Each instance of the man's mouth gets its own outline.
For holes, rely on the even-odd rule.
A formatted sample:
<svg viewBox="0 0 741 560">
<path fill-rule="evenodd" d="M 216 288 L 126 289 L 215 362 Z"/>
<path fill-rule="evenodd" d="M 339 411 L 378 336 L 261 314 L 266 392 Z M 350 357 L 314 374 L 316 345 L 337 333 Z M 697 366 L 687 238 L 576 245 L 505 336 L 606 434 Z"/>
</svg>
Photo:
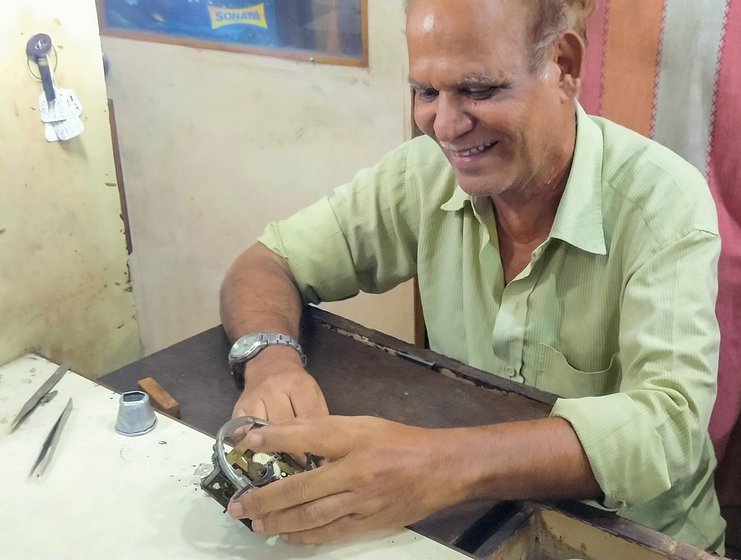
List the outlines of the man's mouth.
<svg viewBox="0 0 741 560">
<path fill-rule="evenodd" d="M 495 142 L 483 144 L 462 150 L 449 149 L 453 156 L 462 158 L 475 156 L 485 152 L 493 147 L 497 143 Z"/>
</svg>

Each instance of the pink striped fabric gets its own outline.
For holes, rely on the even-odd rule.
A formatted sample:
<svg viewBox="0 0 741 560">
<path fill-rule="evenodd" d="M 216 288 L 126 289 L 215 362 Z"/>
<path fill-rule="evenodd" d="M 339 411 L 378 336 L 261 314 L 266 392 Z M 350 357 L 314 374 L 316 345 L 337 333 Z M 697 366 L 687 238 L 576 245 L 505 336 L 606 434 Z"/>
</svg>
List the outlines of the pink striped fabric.
<svg viewBox="0 0 741 560">
<path fill-rule="evenodd" d="M 718 397 L 711 421 L 710 429 L 719 459 L 724 455 L 728 441 L 741 409 L 741 161 L 738 144 L 741 127 L 741 0 L 598 0 L 598 5 L 588 24 L 589 51 L 581 101 L 587 112 L 602 115 L 655 139 L 683 156 L 705 173 L 717 205 L 723 246 L 719 269 L 719 294 L 717 311 L 722 333 Z"/>
</svg>

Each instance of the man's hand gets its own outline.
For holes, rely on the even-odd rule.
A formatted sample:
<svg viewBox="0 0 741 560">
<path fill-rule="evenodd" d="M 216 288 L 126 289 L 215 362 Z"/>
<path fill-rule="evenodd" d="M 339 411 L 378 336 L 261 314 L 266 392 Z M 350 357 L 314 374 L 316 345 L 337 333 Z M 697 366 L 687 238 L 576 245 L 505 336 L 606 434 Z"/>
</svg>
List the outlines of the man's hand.
<svg viewBox="0 0 741 560">
<path fill-rule="evenodd" d="M 310 544 L 327 542 L 349 534 L 406 526 L 450 505 L 478 498 L 505 500 L 528 499 L 597 498 L 601 492 L 576 434 L 568 422 L 558 417 L 465 428 L 435 429 L 418 428 L 370 417 L 324 416 L 297 420 L 250 431 L 246 439 L 246 446 L 255 451 L 284 451 L 299 456 L 306 451 L 324 457 L 326 461 L 319 468 L 291 476 L 245 494 L 228 507 L 232 517 L 253 519 L 253 530 L 261 533 L 278 534 L 289 543 Z"/>
<path fill-rule="evenodd" d="M 318 469 L 297 474 L 248 493 L 229 506 L 231 516 L 251 518 L 254 531 L 269 534 L 280 534 L 285 541 L 296 544 L 316 544 L 330 541 L 346 535 L 378 529 L 399 528 L 414 522 L 463 499 L 456 479 L 445 476 L 446 469 L 456 470 L 456 465 L 445 465 L 440 441 L 435 435 L 441 431 L 412 427 L 372 417 L 326 417 L 301 420 L 251 431 L 247 438 L 247 446 L 254 451 L 286 451 L 298 456 L 307 451 L 327 459 Z"/>
<path fill-rule="evenodd" d="M 271 346 L 263 350 L 253 359 L 248 362 L 245 371 L 245 389 L 234 407 L 233 416 L 253 416 L 276 423 L 296 418 L 303 418 L 313 416 L 323 416 L 328 414 L 326 402 L 320 388 L 312 376 L 305 371 L 295 350 L 287 347 Z"/>
</svg>

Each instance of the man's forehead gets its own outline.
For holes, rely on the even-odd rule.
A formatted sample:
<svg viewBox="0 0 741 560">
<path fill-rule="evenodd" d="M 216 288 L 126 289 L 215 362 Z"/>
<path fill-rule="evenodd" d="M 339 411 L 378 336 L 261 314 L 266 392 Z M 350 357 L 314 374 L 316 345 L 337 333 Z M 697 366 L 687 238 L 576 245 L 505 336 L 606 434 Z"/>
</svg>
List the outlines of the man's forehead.
<svg viewBox="0 0 741 560">
<path fill-rule="evenodd" d="M 407 40 L 412 86 L 419 85 L 438 89 L 457 88 L 480 85 L 497 85 L 508 80 L 512 74 L 529 62 L 529 51 L 523 26 L 519 26 L 511 20 L 524 12 L 521 7 L 496 8 L 481 0 L 412 0 L 413 12 L 409 14 L 407 29 Z M 468 6 L 485 4 L 489 7 L 470 11 L 453 9 L 464 4 Z M 503 0 L 489 0 L 501 4 Z"/>
<path fill-rule="evenodd" d="M 466 3 L 473 5 L 474 7 L 478 5 L 480 7 L 483 3 L 494 4 L 503 4 L 511 1 L 519 4 L 528 5 L 532 4 L 534 0 L 462 0 Z M 406 5 L 407 9 L 416 4 L 429 5 L 437 2 L 435 0 L 406 0 Z M 441 0 L 440 3 L 446 4 L 462 3 L 455 0 Z M 584 3 L 592 0 L 567 0 L 570 3 L 579 2 Z"/>
<path fill-rule="evenodd" d="M 480 15 L 492 10 L 498 10 L 510 8 L 510 7 L 522 10 L 528 13 L 537 6 L 537 0 L 407 0 L 406 5 L 407 13 L 439 11 L 448 11 L 452 13 L 461 13 L 461 11 L 469 11 L 475 14 Z M 573 2 L 577 0 L 568 0 L 568 2 Z"/>
<path fill-rule="evenodd" d="M 410 0 L 407 13 L 407 39 L 426 35 L 445 36 L 453 36 L 460 41 L 464 41 L 472 35 L 486 34 L 493 38 L 502 35 L 518 34 L 530 25 L 530 7 L 532 0 Z"/>
</svg>

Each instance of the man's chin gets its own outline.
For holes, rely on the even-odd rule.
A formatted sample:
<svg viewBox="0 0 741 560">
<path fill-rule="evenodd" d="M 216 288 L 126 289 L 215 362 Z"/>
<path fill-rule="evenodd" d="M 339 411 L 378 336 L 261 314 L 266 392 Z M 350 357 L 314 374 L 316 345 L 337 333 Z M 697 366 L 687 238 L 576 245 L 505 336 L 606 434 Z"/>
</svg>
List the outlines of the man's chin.
<svg viewBox="0 0 741 560">
<path fill-rule="evenodd" d="M 494 184 L 480 180 L 477 181 L 467 180 L 463 177 L 458 176 L 458 184 L 465 193 L 473 197 L 489 197 L 498 193 L 501 190 Z"/>
</svg>

